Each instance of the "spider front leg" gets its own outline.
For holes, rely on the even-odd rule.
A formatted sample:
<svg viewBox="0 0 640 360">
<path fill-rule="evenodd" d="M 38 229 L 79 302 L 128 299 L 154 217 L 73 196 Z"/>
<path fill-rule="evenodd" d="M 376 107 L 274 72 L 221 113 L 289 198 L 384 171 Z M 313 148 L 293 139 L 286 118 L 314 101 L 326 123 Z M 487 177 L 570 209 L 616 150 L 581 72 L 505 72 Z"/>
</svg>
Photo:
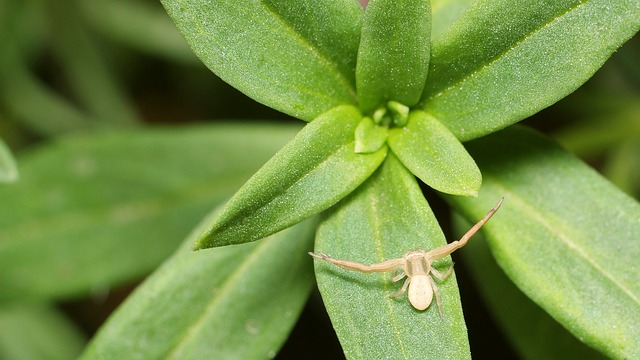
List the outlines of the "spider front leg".
<svg viewBox="0 0 640 360">
<path fill-rule="evenodd" d="M 384 272 L 393 271 L 402 266 L 404 262 L 403 258 L 392 259 L 370 265 L 368 265 L 357 262 L 345 260 L 341 260 L 333 258 L 321 252 L 316 253 L 310 252 L 309 253 L 312 257 L 330 262 L 338 266 L 346 269 L 351 270 L 367 273 L 372 272 Z"/>
</svg>

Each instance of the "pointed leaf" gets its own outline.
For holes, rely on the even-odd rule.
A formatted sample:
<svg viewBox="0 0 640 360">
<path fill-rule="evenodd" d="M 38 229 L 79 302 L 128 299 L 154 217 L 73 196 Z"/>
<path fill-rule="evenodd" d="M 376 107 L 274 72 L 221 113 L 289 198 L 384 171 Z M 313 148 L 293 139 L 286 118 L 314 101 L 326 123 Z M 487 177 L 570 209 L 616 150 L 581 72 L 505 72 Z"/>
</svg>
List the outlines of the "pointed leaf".
<svg viewBox="0 0 640 360">
<path fill-rule="evenodd" d="M 371 0 L 367 5 L 362 27 L 362 36 L 358 53 L 356 72 L 357 91 L 361 109 L 367 114 L 392 99 L 411 107 L 417 103 L 422 93 L 427 75 L 429 56 L 431 10 L 429 0 L 396 1 L 392 0 Z"/>
<path fill-rule="evenodd" d="M 382 357 L 392 359 L 437 359 L 441 358 L 464 359 L 470 357 L 465 324 L 463 319 L 455 276 L 451 276 L 443 282 L 437 282 L 442 302 L 443 318 L 440 318 L 435 300 L 427 310 L 419 311 L 413 308 L 407 299 L 406 294 L 396 298 L 389 297 L 403 285 L 392 281 L 389 273 L 362 273 L 343 269 L 321 260 L 315 260 L 317 282 L 328 312 L 346 356 L 350 359 L 373 359 Z M 402 256 L 407 251 L 413 249 L 429 250 L 445 244 L 444 235 L 411 173 L 390 153 L 381 168 L 357 190 L 331 210 L 318 229 L 315 249 L 336 258 L 350 260 L 370 264 Z M 436 266 L 442 270 L 451 264 L 448 256 Z"/>
<path fill-rule="evenodd" d="M 441 192 L 457 195 L 476 196 L 479 190 L 482 180 L 480 171 L 472 158 L 460 142 L 445 126 L 432 116 L 422 111 L 412 111 L 406 127 L 390 129 L 388 143 L 390 147 L 407 168 L 429 186 Z"/>
<path fill-rule="evenodd" d="M 0 300 L 27 298 L 48 299 L 108 290 L 110 286 L 140 278 L 152 270 L 178 247 L 180 240 L 207 211 L 227 198 L 272 154 L 294 134 L 298 127 L 259 125 L 222 125 L 176 128 L 160 128 L 64 138 L 20 157 L 21 181 L 11 185 L 0 186 Z"/>
<path fill-rule="evenodd" d="M 370 176 L 384 159 L 387 151 L 386 145 L 374 153 L 362 154 L 355 153 L 354 132 L 361 119 L 359 111 L 353 106 L 340 106 L 325 113 L 310 123 L 251 178 L 233 197 L 214 220 L 210 228 L 195 244 L 195 248 L 203 248 L 242 243 L 257 240 L 281 230 L 321 212 L 337 202 L 352 191 Z"/>
<path fill-rule="evenodd" d="M 356 104 L 354 74 L 355 60 L 359 39 L 362 8 L 357 2 L 349 0 L 324 0 L 320 2 L 313 0 L 285 1 L 274 0 L 260 1 L 239 0 L 229 1 L 181 0 L 163 0 L 162 3 L 198 57 L 218 76 L 256 101 L 293 116 L 308 121 L 339 104 Z"/>
<path fill-rule="evenodd" d="M 273 358 L 293 327 L 312 288 L 313 280 L 310 260 L 306 253 L 311 247 L 316 222 L 308 221 L 258 242 L 197 252 L 190 251 L 190 246 L 202 229 L 196 229 L 178 252 L 136 290 L 107 322 L 90 344 L 81 359 L 258 359 Z"/>
<path fill-rule="evenodd" d="M 593 170 L 554 143 L 529 130 L 517 127 L 469 143 L 469 150 L 477 160 L 485 178 L 480 196 L 476 201 L 458 197 L 450 199 L 460 211 L 473 219 L 498 197 L 505 196 L 504 204 L 496 216 L 485 228 L 490 247 L 498 263 L 522 291 L 576 336 L 591 346 L 614 358 L 640 358 L 640 326 L 640 285 L 637 268 L 640 250 L 640 204 L 617 189 Z"/>
<path fill-rule="evenodd" d="M 10 151 L 2 139 L 0 139 L 0 183 L 5 182 L 14 182 L 18 180 L 18 171 L 16 166 L 15 161 Z"/>
<path fill-rule="evenodd" d="M 498 266 L 492 256 L 485 238 L 481 234 L 477 234 L 459 253 L 476 285 L 476 288 L 489 308 L 492 316 L 502 328 L 502 333 L 507 337 L 523 359 L 606 359 L 603 355 L 585 345 L 535 304 L 512 283 Z M 457 235 L 461 236 L 474 224 L 461 220 L 459 215 L 453 219 Z M 490 343 L 493 339 L 487 339 Z"/>
<path fill-rule="evenodd" d="M 521 2 L 515 6 L 512 0 L 479 0 L 453 24 L 447 32 L 435 40 L 432 46 L 429 76 L 423 97 L 424 108 L 438 118 L 461 140 L 468 140 L 490 133 L 527 117 L 552 104 L 572 92 L 587 80 L 607 59 L 615 50 L 640 29 L 640 3 L 636 0 L 624 0 L 613 2 L 609 0 L 570 0 L 552 1 L 536 0 Z"/>
</svg>

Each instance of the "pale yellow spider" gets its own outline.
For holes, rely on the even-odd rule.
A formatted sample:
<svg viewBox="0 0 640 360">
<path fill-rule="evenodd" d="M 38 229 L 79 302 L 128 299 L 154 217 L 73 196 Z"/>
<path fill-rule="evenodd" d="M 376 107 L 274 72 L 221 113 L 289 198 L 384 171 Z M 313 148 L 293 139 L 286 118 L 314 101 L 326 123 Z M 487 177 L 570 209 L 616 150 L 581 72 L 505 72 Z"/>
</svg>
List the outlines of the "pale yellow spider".
<svg viewBox="0 0 640 360">
<path fill-rule="evenodd" d="M 432 302 L 434 292 L 440 314 L 442 317 L 441 304 L 437 286 L 430 274 L 442 281 L 450 275 L 453 269 L 453 263 L 443 274 L 432 267 L 432 263 L 449 255 L 456 250 L 464 246 L 473 235 L 484 225 L 499 208 L 503 200 L 502 197 L 496 205 L 459 240 L 429 251 L 419 250 L 411 250 L 405 253 L 403 257 L 384 261 L 376 264 L 368 265 L 351 261 L 335 259 L 321 252 L 309 254 L 315 258 L 325 260 L 345 269 L 358 271 L 366 273 L 375 272 L 385 272 L 403 270 L 391 279 L 395 282 L 407 277 L 400 291 L 392 295 L 392 297 L 400 296 L 408 289 L 408 298 L 413 307 L 419 310 L 425 310 Z"/>
</svg>

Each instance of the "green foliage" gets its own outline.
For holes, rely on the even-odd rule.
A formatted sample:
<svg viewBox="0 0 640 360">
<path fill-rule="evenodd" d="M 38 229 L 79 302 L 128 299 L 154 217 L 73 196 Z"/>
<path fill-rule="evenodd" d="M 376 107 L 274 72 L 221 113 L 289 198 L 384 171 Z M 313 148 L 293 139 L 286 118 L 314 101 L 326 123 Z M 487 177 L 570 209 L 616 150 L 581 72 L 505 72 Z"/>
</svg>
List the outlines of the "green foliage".
<svg viewBox="0 0 640 360">
<path fill-rule="evenodd" d="M 371 0 L 367 7 L 362 27 L 361 39 L 357 57 L 356 78 L 356 85 L 359 104 L 364 113 L 370 113 L 382 104 L 392 100 L 411 106 L 415 105 L 420 98 L 426 80 L 429 60 L 430 10 L 429 0 L 404 1 L 382 0 Z"/>
<path fill-rule="evenodd" d="M 439 191 L 451 194 L 471 196 L 477 196 L 481 184 L 482 178 L 480 171 L 474 161 L 454 135 L 440 122 L 429 114 L 419 110 L 411 113 L 407 127 L 392 129 L 389 135 L 389 146 L 407 167 L 426 184 Z"/>
<path fill-rule="evenodd" d="M 439 286 L 443 312 L 441 319 L 435 304 L 422 313 L 409 305 L 405 295 L 394 299 L 389 296 L 399 290 L 402 284 L 392 282 L 390 273 L 363 274 L 338 268 L 326 262 L 316 262 L 316 273 L 319 288 L 347 358 L 369 359 L 384 354 L 390 358 L 428 358 L 445 357 L 459 359 L 470 358 L 469 348 L 455 276 L 451 276 Z M 409 249 L 431 249 L 445 244 L 445 238 L 414 177 L 391 153 L 383 166 L 358 189 L 330 210 L 318 230 L 315 249 L 340 259 L 348 259 L 369 264 L 400 257 Z M 449 259 L 439 263 L 443 269 L 452 264 Z"/>
<path fill-rule="evenodd" d="M 222 79 L 257 101 L 293 116 L 309 121 L 333 107 L 346 103 L 356 104 L 354 68 L 359 40 L 362 9 L 356 2 L 348 0 L 325 0 L 320 7 L 315 0 L 281 1 L 274 0 L 258 2 L 245 0 L 234 1 L 167 0 L 162 2 L 193 50 L 208 67 Z"/>
<path fill-rule="evenodd" d="M 554 1 L 462 0 L 372 1 L 365 9 L 356 0 L 273 0 L 261 1 L 161 0 L 186 43 L 159 5 L 140 1 L 40 2 L 9 0 L 0 3 L 0 177 L 0 335 L 0 358 L 76 356 L 85 342 L 66 316 L 52 309 L 62 300 L 107 294 L 115 287 L 139 281 L 158 267 L 104 324 L 83 352 L 83 358 L 262 358 L 275 356 L 293 328 L 312 288 L 311 248 L 337 258 L 369 264 L 400 257 L 410 249 L 430 250 L 447 242 L 439 224 L 441 201 L 426 201 L 423 192 L 442 197 L 470 222 L 476 222 L 502 196 L 505 203 L 486 226 L 486 241 L 475 237 L 463 253 L 479 289 L 506 335 L 524 358 L 559 358 L 596 351 L 613 358 L 639 358 L 640 289 L 635 263 L 640 256 L 640 205 L 544 135 L 518 127 L 502 129 L 546 108 L 580 87 L 622 44 L 640 30 L 640 3 L 634 0 L 566 0 Z M 352 272 L 316 259 L 315 276 L 334 330 L 347 358 L 470 358 L 469 341 L 455 274 L 437 283 L 443 309 L 441 318 L 435 301 L 424 312 L 412 308 L 405 296 L 389 297 L 403 286 L 390 280 L 397 274 Z M 608 91 L 610 84 L 625 83 L 640 90 L 639 54 L 631 55 L 625 68 L 596 86 L 603 92 L 583 101 L 566 100 L 591 121 L 557 132 L 560 141 L 580 154 L 602 156 L 594 161 L 628 193 L 638 195 L 639 152 L 637 93 L 624 98 Z M 131 50 L 169 62 L 151 70 L 153 76 L 166 73 L 193 97 L 193 86 L 204 78 L 187 43 L 208 69 L 253 100 L 308 123 L 303 127 L 259 123 L 160 127 L 143 126 L 139 114 L 171 121 L 198 116 L 181 100 L 167 106 L 171 94 L 158 100 L 153 86 L 122 91 L 149 63 L 136 64 Z M 240 112 L 246 102 L 227 101 L 228 88 L 204 92 L 208 103 L 226 103 Z M 443 271 L 453 263 L 448 256 L 433 265 Z M 194 227 L 203 214 L 226 203 Z M 31 353 L 23 346 L 31 337 L 35 345 Z M 530 123 L 550 115 L 545 111 Z M 18 178 L 13 153 L 21 170 Z M 494 338 L 475 343 L 493 344 Z"/>
<path fill-rule="evenodd" d="M 238 246 L 219 248 L 195 253 L 190 250 L 191 244 L 201 231 L 200 226 L 187 239 L 181 249 L 137 289 L 112 317 L 88 347 L 81 359 L 127 358 L 132 359 L 165 358 L 194 359 L 262 359 L 274 356 L 296 320 L 311 290 L 313 273 L 306 252 L 310 250 L 313 239 L 314 222 L 307 221 L 262 241 Z"/>
<path fill-rule="evenodd" d="M 274 233 L 309 217 L 331 206 L 362 183 L 379 165 L 384 159 L 387 151 L 386 146 L 373 154 L 357 154 L 354 150 L 354 133 L 361 116 L 358 110 L 351 106 L 341 106 L 333 109 L 321 115 L 308 125 L 257 173 L 251 178 L 214 219 L 211 226 L 196 243 L 195 248 L 202 248 L 247 242 L 259 239 Z"/>
<path fill-rule="evenodd" d="M 469 148 L 483 172 L 485 179 L 481 196 L 475 201 L 471 202 L 459 197 L 450 199 L 463 212 L 478 218 L 497 196 L 505 195 L 505 204 L 494 221 L 486 226 L 487 239 L 497 261 L 511 279 L 526 295 L 543 308 L 554 318 L 586 343 L 615 358 L 637 358 L 640 354 L 640 329 L 637 325 L 640 318 L 640 285 L 637 272 L 633 271 L 640 256 L 640 205 L 572 156 L 540 135 L 517 128 L 506 130 L 470 143 Z M 597 197 L 584 194 L 598 194 Z"/>
<path fill-rule="evenodd" d="M 513 284 L 496 263 L 482 234 L 478 234 L 459 252 L 470 272 L 478 290 L 487 304 L 491 313 L 504 329 L 504 335 L 508 337 L 522 359 L 566 359 L 570 358 L 585 359 L 603 359 L 607 358 L 581 342 L 541 308 L 534 303 Z M 457 235 L 462 236 L 472 224 L 457 216 L 453 219 Z"/>
<path fill-rule="evenodd" d="M 39 300 L 65 297 L 105 290 L 114 285 L 133 280 L 151 271 L 178 247 L 180 239 L 207 210 L 226 199 L 250 174 L 293 134 L 297 127 L 273 127 L 266 125 L 224 125 L 215 127 L 200 127 L 107 133 L 100 136 L 76 136 L 67 138 L 19 158 L 22 173 L 20 182 L 0 188 L 0 197 L 3 205 L 0 209 L 0 261 L 4 269 L 0 273 L 0 300 L 32 298 Z M 228 153 L 224 149 L 240 144 L 248 151 Z M 164 166 L 157 167 L 159 158 Z"/>
</svg>

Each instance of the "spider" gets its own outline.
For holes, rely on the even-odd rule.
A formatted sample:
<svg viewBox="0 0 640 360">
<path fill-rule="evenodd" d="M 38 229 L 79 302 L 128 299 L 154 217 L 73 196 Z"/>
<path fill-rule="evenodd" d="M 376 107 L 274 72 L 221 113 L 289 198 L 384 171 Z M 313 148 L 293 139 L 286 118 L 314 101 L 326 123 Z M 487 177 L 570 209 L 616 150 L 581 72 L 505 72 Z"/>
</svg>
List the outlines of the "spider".
<svg viewBox="0 0 640 360">
<path fill-rule="evenodd" d="M 458 240 L 429 251 L 419 249 L 406 252 L 402 258 L 396 258 L 369 265 L 352 261 L 335 259 L 321 252 L 308 252 L 312 257 L 330 262 L 342 268 L 366 273 L 375 272 L 394 272 L 401 270 L 397 275 L 393 276 L 392 281 L 396 282 L 406 277 L 403 287 L 390 297 L 398 297 L 408 290 L 408 299 L 412 306 L 418 310 L 425 310 L 432 302 L 434 293 L 441 318 L 442 316 L 441 303 L 437 286 L 431 275 L 442 281 L 452 274 L 453 264 L 443 273 L 432 267 L 433 262 L 449 255 L 456 250 L 464 246 L 473 235 L 490 219 L 500 206 L 504 198 L 501 198 L 490 211 Z"/>
</svg>

